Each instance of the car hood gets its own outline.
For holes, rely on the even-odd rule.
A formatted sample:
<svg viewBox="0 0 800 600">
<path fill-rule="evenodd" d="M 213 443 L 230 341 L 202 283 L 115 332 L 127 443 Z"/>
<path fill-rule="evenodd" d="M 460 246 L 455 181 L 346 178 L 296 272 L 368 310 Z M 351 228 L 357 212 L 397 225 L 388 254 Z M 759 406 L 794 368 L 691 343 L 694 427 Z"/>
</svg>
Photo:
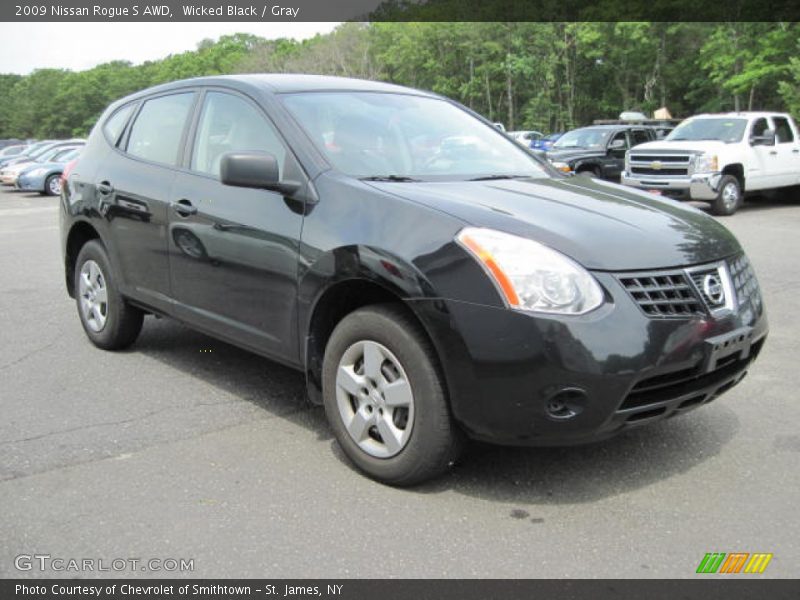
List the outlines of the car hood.
<svg viewBox="0 0 800 600">
<path fill-rule="evenodd" d="M 666 268 L 705 263 L 742 251 L 738 241 L 723 225 L 703 212 L 675 201 L 601 180 L 578 177 L 555 177 L 474 182 L 424 182 L 416 183 L 372 182 L 368 184 L 383 191 L 445 212 L 473 226 L 493 228 L 532 239 L 558 250 L 590 269 L 614 271 Z"/>
<path fill-rule="evenodd" d="M 556 161 L 568 161 L 579 158 L 596 157 L 602 156 L 606 153 L 601 149 L 583 148 L 574 148 L 564 149 L 552 148 L 546 152 L 546 156 L 549 160 Z"/>
<path fill-rule="evenodd" d="M 684 141 L 680 140 L 674 141 L 667 141 L 661 140 L 641 144 L 636 146 L 629 151 L 632 153 L 644 150 L 652 150 L 676 152 L 712 152 L 725 147 L 727 144 L 723 142 L 714 140 L 692 141 Z"/>
</svg>

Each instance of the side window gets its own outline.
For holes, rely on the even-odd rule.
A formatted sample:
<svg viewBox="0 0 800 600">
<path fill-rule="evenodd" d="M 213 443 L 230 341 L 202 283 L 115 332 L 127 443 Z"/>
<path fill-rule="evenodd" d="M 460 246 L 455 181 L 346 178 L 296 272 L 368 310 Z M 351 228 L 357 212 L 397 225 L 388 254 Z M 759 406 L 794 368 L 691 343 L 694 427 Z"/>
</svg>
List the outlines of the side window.
<svg viewBox="0 0 800 600">
<path fill-rule="evenodd" d="M 613 136 L 609 142 L 609 147 L 618 140 L 621 140 L 625 143 L 619 148 L 614 149 L 620 151 L 625 150 L 629 147 L 625 131 L 620 131 L 613 135 Z"/>
<path fill-rule="evenodd" d="M 636 130 L 632 130 L 632 146 L 635 146 L 650 141 L 650 137 L 647 131 L 638 129 Z"/>
<path fill-rule="evenodd" d="M 762 136 L 768 128 L 768 124 L 766 118 L 759 118 L 753 124 L 751 133 L 751 137 L 758 136 Z"/>
<path fill-rule="evenodd" d="M 119 109 L 110 117 L 106 121 L 103 128 L 108 140 L 111 144 L 116 146 L 119 139 L 135 105 L 134 104 L 130 104 Z"/>
<path fill-rule="evenodd" d="M 194 92 L 160 97 L 146 101 L 133 124 L 127 146 L 127 152 L 131 155 L 152 161 L 171 165 L 175 165 L 177 161 L 179 148 L 187 117 L 192 106 Z"/>
<path fill-rule="evenodd" d="M 785 117 L 773 117 L 773 121 L 775 125 L 776 139 L 776 143 L 789 143 L 794 141 L 794 136 L 788 121 Z"/>
<path fill-rule="evenodd" d="M 277 133 L 263 114 L 251 104 L 238 96 L 220 92 L 210 92 L 206 95 L 192 155 L 191 169 L 219 177 L 221 158 L 225 153 L 235 151 L 246 151 L 267 152 L 273 154 L 277 160 L 281 177 L 284 175 L 284 161 L 286 157 L 286 150 Z"/>
</svg>

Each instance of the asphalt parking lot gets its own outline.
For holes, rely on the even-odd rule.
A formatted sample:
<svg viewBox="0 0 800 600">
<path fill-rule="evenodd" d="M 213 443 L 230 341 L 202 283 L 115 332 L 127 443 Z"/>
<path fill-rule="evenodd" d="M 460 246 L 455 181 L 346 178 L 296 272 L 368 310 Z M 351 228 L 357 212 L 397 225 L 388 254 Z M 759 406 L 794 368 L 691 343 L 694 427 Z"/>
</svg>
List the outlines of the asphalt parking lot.
<svg viewBox="0 0 800 600">
<path fill-rule="evenodd" d="M 752 201 L 725 222 L 739 237 L 757 270 L 769 313 L 772 332 L 758 362 L 741 385 L 708 407 L 599 444 L 562 449 L 508 449 L 474 444 L 463 462 L 443 479 L 413 490 L 397 490 L 368 481 L 351 468 L 332 440 L 321 409 L 305 405 L 302 375 L 162 319 L 149 318 L 138 342 L 129 351 L 107 354 L 87 341 L 63 285 L 56 199 L 5 191 L 0 193 L 0 555 L 0 577 L 61 576 L 65 573 L 15 570 L 15 556 L 36 553 L 65 558 L 193 558 L 194 572 L 99 573 L 104 576 L 281 577 L 691 577 L 706 552 L 769 552 L 775 555 L 763 577 L 797 577 L 800 554 L 800 449 L 798 383 L 800 324 L 800 198 Z"/>
</svg>

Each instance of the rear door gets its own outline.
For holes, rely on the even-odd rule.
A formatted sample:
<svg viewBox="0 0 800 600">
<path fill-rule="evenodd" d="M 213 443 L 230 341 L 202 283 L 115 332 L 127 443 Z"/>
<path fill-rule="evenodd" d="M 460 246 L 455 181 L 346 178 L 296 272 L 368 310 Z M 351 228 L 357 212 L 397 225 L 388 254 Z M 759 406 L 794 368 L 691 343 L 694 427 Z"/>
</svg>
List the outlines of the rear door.
<svg viewBox="0 0 800 600">
<path fill-rule="evenodd" d="M 755 190 L 768 189 L 780 186 L 780 166 L 777 157 L 777 146 L 757 145 L 753 145 L 753 138 L 763 135 L 765 131 L 774 126 L 766 118 L 762 117 L 754 120 L 751 124 L 748 138 L 749 143 L 745 150 L 747 157 L 745 164 L 746 190 Z"/>
<path fill-rule="evenodd" d="M 110 152 L 95 176 L 94 187 L 101 207 L 109 223 L 126 294 L 141 301 L 156 307 L 165 305 L 170 295 L 167 252 L 167 237 L 169 193 L 175 178 L 177 166 L 180 162 L 189 120 L 197 94 L 193 91 L 182 91 L 147 99 L 138 106 L 138 112 L 116 150 Z"/>
<path fill-rule="evenodd" d="M 303 204 L 271 191 L 223 185 L 219 179 L 221 158 L 226 153 L 236 151 L 269 152 L 277 157 L 282 179 L 305 180 L 298 163 L 261 107 L 247 97 L 228 90 L 207 90 L 194 130 L 192 154 L 186 160 L 186 169 L 178 175 L 172 189 L 168 239 L 172 294 L 185 318 L 209 332 L 280 359 L 297 361 L 295 317 L 298 252 L 303 215 Z"/>
<path fill-rule="evenodd" d="M 781 116 L 772 116 L 773 125 L 776 135 L 775 156 L 778 186 L 788 186 L 800 183 L 800 141 L 788 118 Z"/>
</svg>

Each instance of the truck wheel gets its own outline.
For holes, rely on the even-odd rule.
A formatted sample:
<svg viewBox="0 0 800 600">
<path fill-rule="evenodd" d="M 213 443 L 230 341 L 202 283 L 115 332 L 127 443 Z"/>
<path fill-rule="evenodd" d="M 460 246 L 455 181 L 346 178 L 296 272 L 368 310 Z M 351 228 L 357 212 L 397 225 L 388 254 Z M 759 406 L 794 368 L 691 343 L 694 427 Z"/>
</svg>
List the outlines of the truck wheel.
<svg viewBox="0 0 800 600">
<path fill-rule="evenodd" d="M 128 304 L 117 289 L 114 276 L 105 249 L 99 241 L 91 240 L 82 247 L 76 262 L 74 286 L 76 303 L 81 322 L 86 334 L 94 345 L 107 350 L 115 350 L 127 347 L 135 341 L 141 330 L 144 316 L 142 311 Z"/>
<path fill-rule="evenodd" d="M 742 200 L 742 194 L 741 187 L 737 178 L 731 175 L 724 175 L 721 179 L 717 198 L 711 204 L 713 214 L 720 216 L 728 216 L 734 214 L 741 204 Z"/>
<path fill-rule="evenodd" d="M 434 349 L 416 321 L 398 307 L 386 304 L 362 308 L 345 317 L 335 328 L 325 350 L 322 378 L 325 412 L 337 441 L 350 460 L 363 472 L 377 481 L 396 486 L 409 486 L 437 476 L 455 462 L 461 447 L 461 434 L 451 419 L 443 381 Z"/>
</svg>

